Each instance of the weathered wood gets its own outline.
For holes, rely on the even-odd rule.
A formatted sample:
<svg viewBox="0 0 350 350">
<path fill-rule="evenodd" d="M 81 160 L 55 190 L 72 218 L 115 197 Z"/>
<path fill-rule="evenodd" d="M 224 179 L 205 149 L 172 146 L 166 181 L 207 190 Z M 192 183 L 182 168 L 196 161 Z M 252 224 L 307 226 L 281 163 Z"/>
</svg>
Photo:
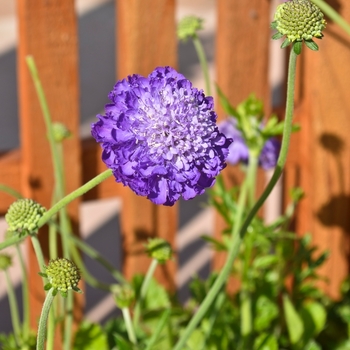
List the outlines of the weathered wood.
<svg viewBox="0 0 350 350">
<path fill-rule="evenodd" d="M 21 190 L 24 195 L 37 201 L 46 207 L 50 207 L 53 188 L 53 171 L 51 157 L 42 114 L 30 75 L 25 60 L 26 55 L 32 55 L 36 62 L 53 120 L 64 123 L 74 136 L 64 142 L 65 171 L 66 179 L 65 185 L 67 193 L 80 186 L 80 145 L 78 137 L 79 123 L 79 106 L 77 26 L 73 0 L 64 1 L 54 0 L 50 1 L 42 0 L 35 1 L 27 0 L 17 0 L 19 31 L 18 62 L 19 93 L 21 129 L 21 153 L 22 157 L 21 172 Z M 44 295 L 41 280 L 37 273 L 42 267 L 38 267 L 31 246 L 29 252 L 29 277 L 31 304 L 33 311 L 31 315 L 32 326 L 35 326 L 41 309 Z M 68 208 L 69 214 L 75 226 L 78 226 L 78 208 L 79 200 L 75 200 Z M 47 235 L 45 230 L 41 230 L 39 236 L 47 253 L 46 247 Z M 80 319 L 82 308 L 75 307 L 76 317 Z"/>
<path fill-rule="evenodd" d="M 146 76 L 157 66 L 176 66 L 175 1 L 171 0 L 151 0 L 146 2 L 142 0 L 116 0 L 117 14 L 117 72 L 119 79 L 124 78 L 128 75 L 136 73 Z M 174 246 L 174 237 L 176 230 L 176 223 L 177 211 L 176 206 L 167 208 L 154 205 L 149 201 L 133 194 L 129 188 L 123 188 L 123 204 L 121 222 L 122 227 L 124 255 L 123 260 L 123 269 L 128 279 L 136 272 L 145 272 L 149 265 L 149 259 L 144 253 L 144 244 L 148 237 L 157 236 L 165 238 Z M 175 284 L 175 263 L 168 263 L 166 268 L 168 269 L 167 274 L 158 269 L 157 278 L 169 288 L 173 288 Z"/>
<path fill-rule="evenodd" d="M 260 99 L 264 101 L 266 115 L 270 114 L 270 91 L 268 81 L 268 60 L 270 33 L 269 18 L 269 1 L 265 0 L 244 1 L 238 0 L 217 0 L 218 21 L 216 40 L 216 65 L 217 83 L 234 107 L 253 93 Z M 242 175 L 238 167 L 229 166 L 222 172 L 228 187 L 241 183 Z M 226 227 L 222 218 L 217 215 L 215 227 L 215 236 L 220 240 L 222 230 Z M 225 253 L 215 253 L 213 269 L 220 269 L 225 259 Z M 264 183 L 264 174 L 261 170 L 258 175 L 259 184 L 258 191 L 260 193 Z M 219 113 L 219 117 L 224 118 L 222 109 L 217 102 L 216 107 Z"/>
<path fill-rule="evenodd" d="M 318 248 L 318 252 L 329 250 L 331 254 L 329 260 L 320 270 L 320 274 L 328 278 L 329 283 L 321 283 L 328 294 L 338 298 L 340 282 L 349 274 L 350 250 L 350 167 L 349 163 L 350 155 L 350 143 L 348 134 L 350 129 L 350 102 L 349 98 L 350 84 L 349 78 L 350 74 L 350 37 L 331 21 L 327 19 L 328 25 L 324 32 L 325 36 L 321 41 L 316 41 L 320 48 L 319 52 L 313 52 L 304 47 L 298 63 L 299 70 L 297 107 L 295 111 L 295 119 L 301 124 L 302 130 L 292 137 L 291 151 L 285 178 L 285 190 L 293 185 L 302 187 L 306 194 L 300 205 L 295 223 L 296 229 L 299 234 L 310 232 L 313 238 L 313 242 Z M 336 6 L 344 18 L 350 20 L 350 3 L 346 1 L 327 1 L 331 6 Z"/>
</svg>

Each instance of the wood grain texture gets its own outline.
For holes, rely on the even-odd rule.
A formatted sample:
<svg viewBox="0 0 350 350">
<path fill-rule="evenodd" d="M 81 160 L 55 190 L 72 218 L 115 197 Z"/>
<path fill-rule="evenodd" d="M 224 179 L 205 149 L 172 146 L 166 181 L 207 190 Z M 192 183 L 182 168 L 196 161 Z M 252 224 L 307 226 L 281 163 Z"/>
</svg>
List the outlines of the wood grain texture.
<svg viewBox="0 0 350 350">
<path fill-rule="evenodd" d="M 18 67 L 22 162 L 21 167 L 21 190 L 26 197 L 31 197 L 46 207 L 50 207 L 54 182 L 51 157 L 42 114 L 30 75 L 25 60 L 26 55 L 32 55 L 35 59 L 51 113 L 53 121 L 61 121 L 72 132 L 73 136 L 64 142 L 65 171 L 66 179 L 66 192 L 70 192 L 80 186 L 80 143 L 78 139 L 79 117 L 78 59 L 77 34 L 77 27 L 73 0 L 62 1 L 58 0 L 17 0 L 19 30 Z M 44 295 L 41 280 L 37 273 L 39 269 L 32 249 L 29 245 L 30 286 L 32 313 L 32 326 L 36 324 L 41 308 Z M 78 227 L 78 208 L 79 200 L 75 200 L 68 208 L 74 226 Z M 38 233 L 46 252 L 47 233 L 45 228 Z M 76 317 L 81 318 L 81 308 L 75 307 Z M 83 299 L 79 299 L 80 305 Z"/>
<path fill-rule="evenodd" d="M 217 83 L 232 105 L 236 106 L 252 93 L 264 102 L 266 116 L 270 114 L 270 90 L 268 82 L 268 62 L 270 31 L 269 8 L 270 2 L 266 0 L 243 1 L 239 0 L 217 0 L 218 24 L 216 39 L 216 61 Z M 227 187 L 236 186 L 242 182 L 243 178 L 242 173 L 237 166 L 228 166 L 223 172 Z M 215 236 L 220 240 L 222 230 L 226 228 L 222 218 L 216 215 Z M 226 254 L 216 252 L 213 265 L 214 269 L 220 269 L 226 258 Z M 257 194 L 261 193 L 265 181 L 264 172 L 259 171 L 258 178 Z M 219 119 L 226 118 L 221 107 L 217 103 L 216 108 L 219 113 Z"/>
<path fill-rule="evenodd" d="M 320 273 L 329 279 L 329 283 L 321 283 L 326 292 L 333 297 L 338 297 L 340 283 L 349 274 L 350 250 L 350 145 L 349 135 L 350 127 L 350 101 L 349 97 L 350 85 L 350 37 L 328 19 L 328 25 L 324 32 L 325 36 L 321 41 L 316 41 L 320 48 L 319 52 L 313 52 L 304 48 L 298 62 L 298 92 L 295 119 L 301 124 L 302 130 L 292 137 L 291 151 L 285 178 L 285 189 L 298 185 L 304 189 L 306 196 L 301 203 L 297 214 L 296 229 L 299 234 L 311 233 L 319 252 L 329 250 L 331 254 L 326 264 L 320 269 Z M 339 10 L 344 19 L 350 20 L 350 3 L 346 1 L 327 1 L 330 5 Z"/>
<path fill-rule="evenodd" d="M 176 68 L 177 63 L 176 54 L 175 0 L 117 0 L 116 4 L 117 14 L 117 65 L 118 79 L 124 78 L 128 75 L 137 73 L 146 76 L 156 67 L 169 65 Z M 163 207 L 152 204 L 149 200 L 136 196 L 129 188 L 122 188 L 123 207 L 121 221 L 123 240 L 123 270 L 128 279 L 136 273 L 144 273 L 147 269 L 151 260 L 144 254 L 144 244 L 148 238 L 156 236 L 164 238 L 174 247 L 177 224 L 177 206 L 171 207 Z M 175 276 L 176 264 L 170 261 L 161 269 L 157 269 L 156 276 L 168 289 L 173 289 L 175 285 Z"/>
</svg>

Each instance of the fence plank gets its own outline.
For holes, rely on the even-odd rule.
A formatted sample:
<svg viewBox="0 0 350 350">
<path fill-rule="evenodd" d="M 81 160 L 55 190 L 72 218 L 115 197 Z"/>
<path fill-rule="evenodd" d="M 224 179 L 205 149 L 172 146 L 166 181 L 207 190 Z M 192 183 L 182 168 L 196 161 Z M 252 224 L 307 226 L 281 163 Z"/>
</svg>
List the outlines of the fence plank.
<svg viewBox="0 0 350 350">
<path fill-rule="evenodd" d="M 176 67 L 175 7 L 175 0 L 150 0 L 146 2 L 142 0 L 117 0 L 116 4 L 117 10 L 117 66 L 118 78 L 124 78 L 128 75 L 136 73 L 147 76 L 156 66 L 168 65 Z M 170 208 L 156 206 L 146 199 L 136 196 L 127 188 L 123 188 L 123 205 L 121 221 L 123 238 L 123 269 L 128 279 L 136 272 L 145 272 L 149 265 L 149 258 L 145 256 L 143 245 L 148 237 L 157 236 L 167 239 L 173 246 L 176 229 L 177 206 Z M 157 278 L 169 288 L 175 288 L 175 263 L 171 262 L 157 272 Z"/>
<path fill-rule="evenodd" d="M 270 33 L 269 0 L 254 0 L 249 2 L 238 0 L 217 0 L 218 22 L 216 41 L 216 61 L 217 83 L 234 107 L 253 93 L 264 101 L 266 116 L 270 111 L 270 91 L 268 81 L 268 60 Z M 228 166 L 223 173 L 227 186 L 241 184 L 242 174 L 238 167 Z M 217 215 L 215 227 L 215 236 L 220 240 L 222 230 L 227 227 L 222 218 Z M 214 259 L 213 269 L 220 269 L 225 259 L 225 253 L 216 253 Z M 264 173 L 259 170 L 258 179 L 258 188 L 260 192 L 264 182 Z M 220 116 L 223 117 L 223 110 L 216 104 Z"/>
<path fill-rule="evenodd" d="M 21 179 L 21 188 L 24 195 L 32 198 L 48 208 L 51 202 L 53 185 L 53 174 L 49 148 L 42 115 L 32 81 L 25 62 L 26 55 L 30 54 L 34 56 L 46 95 L 53 120 L 63 122 L 75 136 L 64 142 L 66 186 L 67 193 L 80 186 L 80 144 L 78 139 L 79 117 L 78 97 L 79 93 L 78 82 L 77 27 L 73 0 L 65 1 L 54 0 L 50 1 L 42 0 L 35 1 L 27 0 L 17 0 L 19 27 L 18 68 L 21 128 L 21 152 L 22 156 Z M 30 247 L 29 260 L 30 273 L 29 278 L 32 310 L 32 326 L 35 326 L 41 309 L 44 295 L 41 280 L 37 273 L 39 269 L 33 252 Z M 78 209 L 79 199 L 69 206 L 69 213 L 75 227 L 78 227 Z M 45 250 L 47 242 L 47 230 L 41 230 L 39 237 Z M 75 308 L 77 318 L 81 318 L 81 308 Z M 83 303 L 81 298 L 78 303 Z"/>
<path fill-rule="evenodd" d="M 302 187 L 307 195 L 300 205 L 295 223 L 297 232 L 301 234 L 312 232 L 313 242 L 322 251 L 328 249 L 331 253 L 329 260 L 320 270 L 321 274 L 329 279 L 329 283 L 321 283 L 331 297 L 339 297 L 339 284 L 349 274 L 350 251 L 350 167 L 349 163 L 350 155 L 350 143 L 348 135 L 350 128 L 350 102 L 349 98 L 350 84 L 349 78 L 350 74 L 350 38 L 337 26 L 328 19 L 328 25 L 324 32 L 325 36 L 323 40 L 317 42 L 320 48 L 320 52 L 312 52 L 304 48 L 298 64 L 299 79 L 297 107 L 295 111 L 295 117 L 303 129 L 292 137 L 291 150 L 291 156 L 288 162 L 285 180 L 286 189 L 296 185 Z M 328 3 L 338 9 L 344 18 L 350 20 L 350 2 L 345 1 L 329 1 Z"/>
</svg>

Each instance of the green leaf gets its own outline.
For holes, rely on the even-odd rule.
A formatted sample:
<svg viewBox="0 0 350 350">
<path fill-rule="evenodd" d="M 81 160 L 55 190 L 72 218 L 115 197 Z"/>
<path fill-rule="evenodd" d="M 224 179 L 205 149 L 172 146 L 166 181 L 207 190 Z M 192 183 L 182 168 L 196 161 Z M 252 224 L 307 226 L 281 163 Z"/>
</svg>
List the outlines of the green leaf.
<svg viewBox="0 0 350 350">
<path fill-rule="evenodd" d="M 118 346 L 117 349 L 120 350 L 130 350 L 134 349 L 134 347 L 131 343 L 126 340 L 121 336 L 118 334 L 113 334 L 114 337 L 117 345 Z M 104 348 L 90 348 L 93 349 L 108 349 L 108 347 Z M 77 348 L 76 350 L 78 350 Z"/>
<path fill-rule="evenodd" d="M 314 51 L 318 51 L 319 49 L 318 45 L 312 40 L 306 40 L 304 41 L 306 45 L 309 49 L 310 49 Z"/>
<path fill-rule="evenodd" d="M 302 41 L 296 41 L 293 45 L 293 51 L 296 53 L 294 54 L 300 55 L 300 54 L 302 50 Z"/>
<path fill-rule="evenodd" d="M 282 49 L 285 48 L 291 44 L 291 43 L 287 37 L 282 44 L 281 47 Z"/>
<path fill-rule="evenodd" d="M 51 283 L 47 283 L 44 287 L 44 290 L 47 291 L 51 289 L 52 287 Z"/>
<path fill-rule="evenodd" d="M 167 293 L 164 287 L 158 283 L 155 279 L 152 279 L 149 285 L 149 286 L 145 299 L 145 309 L 157 309 L 166 308 L 170 307 L 170 301 Z"/>
<path fill-rule="evenodd" d="M 285 35 L 279 32 L 278 32 L 276 33 L 272 36 L 273 41 L 274 40 L 277 40 L 283 37 Z"/>
<path fill-rule="evenodd" d="M 47 274 L 46 273 L 38 272 L 38 273 L 41 277 L 48 278 Z"/>
<path fill-rule="evenodd" d="M 342 318 L 345 323 L 350 324 L 350 305 L 343 305 L 337 309 L 337 311 L 338 315 Z"/>
<path fill-rule="evenodd" d="M 100 326 L 100 325 L 88 322 L 89 321 L 83 321 L 80 325 L 76 333 L 73 345 L 73 350 L 90 349 L 108 349 L 108 344 L 107 337 Z"/>
<path fill-rule="evenodd" d="M 271 334 L 265 333 L 263 333 L 259 335 L 255 340 L 253 349 L 256 350 L 278 350 L 278 342 L 275 336 Z"/>
<path fill-rule="evenodd" d="M 201 238 L 207 242 L 213 245 L 213 249 L 216 251 L 226 251 L 227 249 L 226 245 L 210 236 L 206 235 L 201 236 Z"/>
<path fill-rule="evenodd" d="M 305 347 L 302 349 L 307 350 L 322 350 L 321 346 L 317 344 L 314 340 L 311 340 L 311 341 L 307 343 Z"/>
<path fill-rule="evenodd" d="M 194 350 L 198 350 L 198 344 L 202 344 L 204 341 L 205 340 L 204 335 L 199 329 L 195 329 L 192 333 L 186 344 L 188 349 Z"/>
<path fill-rule="evenodd" d="M 251 297 L 248 293 L 244 293 L 241 298 L 241 305 L 240 309 L 241 313 L 241 332 L 242 336 L 249 336 L 252 332 L 252 302 Z"/>
<path fill-rule="evenodd" d="M 255 258 L 254 262 L 253 263 L 253 267 L 256 268 L 261 269 L 268 268 L 277 263 L 278 263 L 279 259 L 279 257 L 271 254 L 271 255 L 262 256 Z"/>
<path fill-rule="evenodd" d="M 277 29 L 277 21 L 273 21 L 272 23 L 271 21 L 270 27 L 273 29 Z"/>
<path fill-rule="evenodd" d="M 279 314 L 279 309 L 276 303 L 272 301 L 265 295 L 261 295 L 257 298 L 255 309 L 254 328 L 258 333 L 270 327 L 273 320 L 276 319 Z"/>
<path fill-rule="evenodd" d="M 325 326 L 327 315 L 326 311 L 323 305 L 317 302 L 310 302 L 304 305 L 300 311 L 300 314 L 303 320 L 304 328 L 304 339 L 308 341 L 310 340 L 321 332 Z"/>
<path fill-rule="evenodd" d="M 234 116 L 238 118 L 239 118 L 237 111 L 235 109 L 230 103 L 227 98 L 219 87 L 220 86 L 216 85 L 217 91 L 219 98 L 220 104 L 224 110 L 227 115 Z"/>
<path fill-rule="evenodd" d="M 292 344 L 294 345 L 300 340 L 302 336 L 304 331 L 304 327 L 303 322 L 301 318 L 294 307 L 287 294 L 283 294 L 283 306 L 289 337 Z"/>
</svg>

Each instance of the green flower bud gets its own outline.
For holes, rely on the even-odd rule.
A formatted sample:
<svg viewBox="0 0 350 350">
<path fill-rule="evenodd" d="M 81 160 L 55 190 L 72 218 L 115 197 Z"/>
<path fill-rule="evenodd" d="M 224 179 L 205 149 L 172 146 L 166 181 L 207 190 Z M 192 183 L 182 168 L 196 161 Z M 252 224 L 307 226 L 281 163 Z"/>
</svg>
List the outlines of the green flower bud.
<svg viewBox="0 0 350 350">
<path fill-rule="evenodd" d="M 67 291 L 73 289 L 74 291 L 81 292 L 77 285 L 81 278 L 79 268 L 72 262 L 64 258 L 58 258 L 54 260 L 50 260 L 48 265 L 45 269 L 45 273 L 40 273 L 41 276 L 45 277 L 49 280 L 49 284 L 45 286 L 45 290 L 52 288 L 56 290 L 61 292 L 62 296 L 67 296 Z"/>
<path fill-rule="evenodd" d="M 29 233 L 30 234 L 36 231 L 38 227 L 38 223 L 40 219 L 46 211 L 46 209 L 36 202 L 30 199 L 20 199 L 11 204 L 5 217 L 7 223 L 10 231 L 14 231 L 23 234 Z"/>
<path fill-rule="evenodd" d="M 0 254 L 0 270 L 6 271 L 12 264 L 12 260 L 11 256 L 10 256 L 6 254 Z"/>
<path fill-rule="evenodd" d="M 134 301 L 135 297 L 135 292 L 133 288 L 129 285 L 127 284 L 123 284 L 125 285 L 117 285 L 113 286 L 112 290 L 116 304 L 119 308 L 126 308 L 131 306 Z"/>
<path fill-rule="evenodd" d="M 56 142 L 61 142 L 71 136 L 71 133 L 63 123 L 56 122 L 52 124 L 53 129 L 53 133 L 54 139 Z"/>
<path fill-rule="evenodd" d="M 148 240 L 148 244 L 146 246 L 146 250 L 149 256 L 158 261 L 158 263 L 162 264 L 164 263 L 172 257 L 172 249 L 169 243 L 165 240 L 161 238 L 153 238 Z"/>
<path fill-rule="evenodd" d="M 177 28 L 177 35 L 179 39 L 184 41 L 195 36 L 198 30 L 200 30 L 203 28 L 202 25 L 203 20 L 200 18 L 193 16 L 189 16 L 185 17 L 181 20 L 180 21 Z"/>
<path fill-rule="evenodd" d="M 287 46 L 291 43 L 297 43 L 299 54 L 301 49 L 301 43 L 303 40 L 309 48 L 316 51 L 319 47 L 313 42 L 312 38 L 317 38 L 321 39 L 323 36 L 322 31 L 326 26 L 326 22 L 323 14 L 319 8 L 309 0 L 290 0 L 278 6 L 272 25 L 273 28 L 277 29 L 278 33 L 273 36 L 273 39 L 278 39 L 286 35 L 286 41 L 282 44 L 282 48 Z"/>
</svg>

